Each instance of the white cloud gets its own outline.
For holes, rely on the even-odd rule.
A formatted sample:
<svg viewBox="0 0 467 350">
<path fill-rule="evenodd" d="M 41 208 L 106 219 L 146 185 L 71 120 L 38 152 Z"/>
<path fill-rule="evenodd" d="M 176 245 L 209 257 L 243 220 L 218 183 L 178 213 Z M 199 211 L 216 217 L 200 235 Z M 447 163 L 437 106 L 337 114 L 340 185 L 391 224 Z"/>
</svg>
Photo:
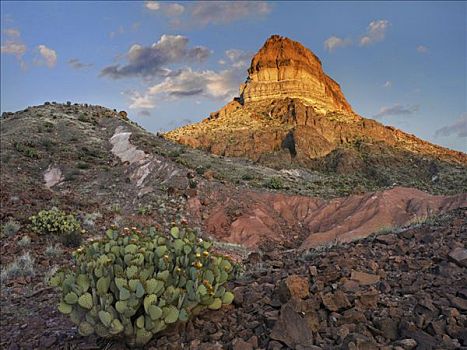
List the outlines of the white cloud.
<svg viewBox="0 0 467 350">
<path fill-rule="evenodd" d="M 44 45 L 38 45 L 37 47 L 39 51 L 39 53 L 42 57 L 47 67 L 52 68 L 56 65 L 57 60 L 57 56 L 56 51 Z M 42 64 L 43 62 L 39 60 L 40 61 L 35 61 L 39 64 Z"/>
<path fill-rule="evenodd" d="M 154 11 L 156 11 L 160 9 L 160 3 L 155 1 L 146 1 L 145 6 L 148 9 Z"/>
<path fill-rule="evenodd" d="M 26 62 L 22 59 L 27 50 L 27 46 L 21 41 L 21 33 L 19 29 L 12 28 L 8 28 L 2 31 L 8 39 L 5 41 L 2 40 L 2 44 L 0 48 L 1 54 L 6 54 L 15 55 L 18 62 L 22 70 L 26 70 L 27 66 Z"/>
<path fill-rule="evenodd" d="M 204 97 L 209 99 L 226 101 L 231 99 L 238 94 L 238 89 L 241 79 L 238 73 L 240 70 L 233 68 L 216 72 L 211 70 L 195 71 L 187 67 L 167 77 L 160 82 L 149 87 L 142 93 L 135 91 L 125 92 L 129 97 L 131 101 L 129 108 L 134 109 L 149 109 L 153 108 L 157 105 L 156 101 L 171 101 L 189 97 Z M 198 99 L 195 103 L 199 103 Z"/>
<path fill-rule="evenodd" d="M 217 62 L 222 65 L 225 65 L 229 63 L 234 68 L 244 68 L 248 67 L 250 63 L 253 56 L 253 53 L 237 49 L 230 49 L 226 51 L 225 50 L 225 55 L 227 59 L 228 60 L 222 59 Z"/>
<path fill-rule="evenodd" d="M 15 55 L 19 60 L 23 54 L 27 51 L 27 47 L 23 44 L 20 42 L 12 41 L 10 40 L 5 42 L 5 44 L 1 46 L 1 53 Z"/>
<path fill-rule="evenodd" d="M 15 55 L 20 64 L 22 69 L 26 68 L 26 63 L 22 60 L 22 56 L 26 53 L 27 49 L 26 45 L 22 43 L 21 38 L 20 40 L 21 33 L 19 29 L 12 28 L 8 28 L 3 30 L 3 32 L 9 40 L 3 41 L 2 39 L 2 44 L 0 48 L 0 52 L 3 54 Z"/>
<path fill-rule="evenodd" d="M 325 49 L 330 52 L 332 52 L 336 49 L 342 47 L 348 46 L 352 44 L 352 43 L 351 39 L 344 39 L 334 36 L 332 36 L 325 40 L 324 45 Z"/>
<path fill-rule="evenodd" d="M 361 37 L 359 42 L 360 46 L 366 46 L 384 40 L 386 32 L 390 25 L 390 22 L 387 20 L 378 20 L 370 22 L 370 23 L 367 29 L 367 33 Z"/>
<path fill-rule="evenodd" d="M 357 40 L 359 46 L 367 46 L 380 41 L 384 40 L 387 31 L 391 24 L 388 20 L 374 20 L 368 25 L 366 33 Z M 343 38 L 333 35 L 324 41 L 324 46 L 327 51 L 332 52 L 338 48 L 350 46 L 354 45 L 354 41 L 350 38 Z"/>
<path fill-rule="evenodd" d="M 141 94 L 138 92 L 135 91 L 127 93 L 130 97 L 131 103 L 129 106 L 130 109 L 150 109 L 155 107 L 156 106 L 155 102 L 152 97 L 146 94 Z"/>
<path fill-rule="evenodd" d="M 420 45 L 416 47 L 417 52 L 418 52 L 422 54 L 427 53 L 429 51 L 427 47 L 422 45 Z"/>
<path fill-rule="evenodd" d="M 148 10 L 153 11 L 162 11 L 166 16 L 171 17 L 175 17 L 179 16 L 183 14 L 185 10 L 185 6 L 182 5 L 177 3 L 160 2 L 152 1 L 146 1 L 145 6 Z"/>
<path fill-rule="evenodd" d="M 460 138 L 466 138 L 467 136 L 467 113 L 464 113 L 453 123 L 439 129 L 435 132 L 435 137 L 444 136 L 449 136 L 454 135 Z"/>
<path fill-rule="evenodd" d="M 389 116 L 394 116 L 411 115 L 419 111 L 419 105 L 410 105 L 404 106 L 400 104 L 396 104 L 392 106 L 385 106 L 381 107 L 378 113 L 373 116 L 376 119 Z"/>
<path fill-rule="evenodd" d="M 392 82 L 391 81 L 387 81 L 382 85 L 384 88 L 388 88 L 392 86 Z"/>
<path fill-rule="evenodd" d="M 230 70 L 225 70 L 218 72 L 209 70 L 203 71 L 194 71 L 190 68 L 186 68 L 177 75 L 172 77 L 167 77 L 160 83 L 154 85 L 148 89 L 147 93 L 152 96 L 161 95 L 168 97 L 177 98 L 197 95 L 215 99 L 220 99 L 224 100 L 233 98 L 237 92 L 238 88 L 238 83 L 234 76 L 234 73 Z"/>
</svg>

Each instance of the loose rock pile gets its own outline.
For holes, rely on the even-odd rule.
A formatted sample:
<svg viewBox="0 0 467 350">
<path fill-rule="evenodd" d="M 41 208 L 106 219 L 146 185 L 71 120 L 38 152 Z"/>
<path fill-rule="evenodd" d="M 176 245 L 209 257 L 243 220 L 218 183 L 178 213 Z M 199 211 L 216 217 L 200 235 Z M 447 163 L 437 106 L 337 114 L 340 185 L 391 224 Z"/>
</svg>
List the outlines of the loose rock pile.
<svg viewBox="0 0 467 350">
<path fill-rule="evenodd" d="M 374 349 L 452 349 L 467 348 L 467 272 L 465 268 L 465 261 L 467 234 L 467 216 L 465 211 L 459 210 L 451 217 L 439 222 L 423 224 L 400 233 L 383 235 L 306 256 L 297 256 L 295 252 L 281 252 L 273 251 L 250 255 L 246 276 L 234 283 L 235 300 L 234 307 L 226 309 L 221 313 L 207 313 L 188 325 L 183 339 L 184 347 L 167 343 L 176 338 L 163 338 L 155 342 L 156 348 L 173 349 L 185 348 L 196 349 Z"/>
</svg>

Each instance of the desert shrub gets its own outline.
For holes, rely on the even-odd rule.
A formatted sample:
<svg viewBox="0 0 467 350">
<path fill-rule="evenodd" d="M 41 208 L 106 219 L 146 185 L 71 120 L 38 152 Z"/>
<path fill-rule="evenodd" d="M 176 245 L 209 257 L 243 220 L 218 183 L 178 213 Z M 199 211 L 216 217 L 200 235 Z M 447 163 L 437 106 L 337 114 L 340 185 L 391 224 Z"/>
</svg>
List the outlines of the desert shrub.
<svg viewBox="0 0 467 350">
<path fill-rule="evenodd" d="M 137 211 L 139 215 L 143 215 L 144 216 L 149 215 L 151 214 L 153 210 L 153 206 L 150 204 L 144 206 L 140 205 L 139 204 Z"/>
<path fill-rule="evenodd" d="M 248 173 L 244 173 L 241 178 L 243 180 L 253 180 L 255 178 L 252 174 Z"/>
<path fill-rule="evenodd" d="M 284 187 L 282 179 L 277 177 L 273 177 L 269 179 L 264 185 L 266 188 L 275 189 L 281 189 Z"/>
<path fill-rule="evenodd" d="M 45 150 L 49 152 L 52 151 L 54 146 L 56 146 L 56 142 L 47 138 L 46 138 L 42 140 L 41 139 L 41 144 L 45 149 Z"/>
<path fill-rule="evenodd" d="M 77 164 L 77 168 L 80 169 L 89 169 L 90 167 L 90 165 L 88 163 L 84 162 L 78 162 Z"/>
<path fill-rule="evenodd" d="M 13 219 L 10 218 L 2 227 L 2 236 L 5 236 L 10 237 L 14 235 L 18 232 L 21 227 L 21 226 L 18 222 Z"/>
<path fill-rule="evenodd" d="M 29 246 L 31 242 L 31 238 L 28 236 L 24 236 L 21 238 L 22 239 L 18 241 L 18 245 L 23 248 L 27 247 Z"/>
<path fill-rule="evenodd" d="M 64 176 L 64 180 L 67 181 L 72 181 L 78 178 L 81 173 L 78 169 L 67 169 L 65 172 Z"/>
<path fill-rule="evenodd" d="M 57 257 L 61 255 L 62 255 L 63 251 L 58 243 L 54 245 L 51 244 L 47 246 L 44 253 L 48 256 L 51 257 Z"/>
<path fill-rule="evenodd" d="M 73 214 L 68 214 L 56 208 L 49 210 L 43 210 L 29 218 L 30 222 L 30 229 L 40 235 L 44 235 L 51 234 L 55 235 L 62 240 L 63 243 L 67 246 L 78 246 L 81 242 L 81 225 Z"/>
<path fill-rule="evenodd" d="M 13 262 L 9 264 L 4 268 L 2 270 L 0 275 L 0 279 L 3 283 L 12 278 L 21 277 L 32 276 L 35 274 L 34 267 L 34 258 L 31 257 L 29 252 L 26 253 L 16 258 Z"/>
<path fill-rule="evenodd" d="M 102 214 L 98 212 L 95 212 L 91 213 L 86 213 L 82 221 L 84 227 L 88 229 L 92 229 L 96 226 L 96 222 L 97 220 L 102 218 Z"/>
<path fill-rule="evenodd" d="M 34 144 L 30 142 L 23 143 L 21 142 L 16 142 L 14 145 L 16 150 L 20 153 L 29 158 L 34 158 L 38 159 L 39 155 L 36 149 Z"/>
<path fill-rule="evenodd" d="M 46 121 L 43 125 L 45 129 L 45 131 L 49 132 L 49 133 L 53 131 L 55 127 L 55 126 L 52 122 Z"/>
<path fill-rule="evenodd" d="M 179 157 L 182 153 L 181 154 L 180 150 L 173 150 L 169 152 L 168 155 L 169 158 L 175 158 Z"/>
<path fill-rule="evenodd" d="M 121 214 L 122 212 L 122 207 L 117 203 L 113 203 L 110 208 L 111 211 L 116 214 Z"/>
<path fill-rule="evenodd" d="M 76 269 L 72 270 L 60 271 L 51 279 L 51 284 L 61 289 L 61 300 L 58 308 L 60 312 L 69 316 L 83 336 L 94 334 L 104 338 L 123 338 L 129 346 L 141 346 L 149 342 L 153 336 L 177 322 L 184 322 L 206 308 L 215 310 L 233 301 L 233 294 L 225 289 L 224 285 L 233 275 L 235 268 L 229 260 L 210 252 L 211 242 L 198 240 L 194 232 L 189 229 L 180 230 L 174 226 L 168 236 L 158 233 L 152 228 L 142 232 L 135 228 L 124 228 L 120 233 L 115 229 L 108 230 L 104 239 L 94 242 L 75 253 Z"/>
</svg>

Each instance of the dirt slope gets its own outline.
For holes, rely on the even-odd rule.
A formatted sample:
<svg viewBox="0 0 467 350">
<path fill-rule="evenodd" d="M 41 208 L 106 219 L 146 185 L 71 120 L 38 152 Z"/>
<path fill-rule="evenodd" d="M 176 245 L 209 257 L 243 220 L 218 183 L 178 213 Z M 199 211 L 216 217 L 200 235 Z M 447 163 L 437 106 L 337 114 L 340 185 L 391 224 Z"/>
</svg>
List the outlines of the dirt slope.
<svg viewBox="0 0 467 350">
<path fill-rule="evenodd" d="M 413 221 L 420 220 L 447 211 L 467 206 L 467 193 L 454 196 L 433 196 L 414 189 L 398 187 L 385 191 L 334 199 L 329 201 L 310 197 L 291 196 L 275 193 L 265 193 L 246 191 L 240 193 L 214 192 L 207 196 L 196 197 L 188 199 L 188 206 L 194 215 L 204 217 L 206 230 L 210 234 L 220 240 L 255 248 L 266 242 L 273 242 L 280 245 L 285 244 L 291 247 L 298 247 L 302 250 L 348 242 L 366 237 L 375 232 L 405 225 Z M 238 201 L 239 196 L 242 200 Z"/>
</svg>

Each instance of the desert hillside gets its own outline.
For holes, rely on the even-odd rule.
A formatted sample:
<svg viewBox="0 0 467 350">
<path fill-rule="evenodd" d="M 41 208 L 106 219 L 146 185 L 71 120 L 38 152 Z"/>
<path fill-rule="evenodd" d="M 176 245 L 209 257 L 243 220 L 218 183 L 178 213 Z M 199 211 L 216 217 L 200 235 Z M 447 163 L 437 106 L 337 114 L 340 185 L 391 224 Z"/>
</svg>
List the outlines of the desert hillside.
<svg viewBox="0 0 467 350">
<path fill-rule="evenodd" d="M 1 297 L 2 321 L 2 348 L 84 348 L 105 346 L 119 349 L 117 343 L 94 336 L 88 337 L 77 336 L 76 328 L 56 308 L 59 298 L 57 291 L 48 284 L 52 274 L 61 267 L 74 266 L 76 244 L 81 244 L 80 251 L 103 237 L 110 226 L 119 229 L 154 227 L 161 232 L 170 232 L 174 225 L 193 228 L 199 237 L 214 241 L 214 250 L 239 262 L 240 271 L 227 287 L 235 294 L 234 303 L 216 311 L 207 311 L 189 321 L 161 333 L 147 345 L 147 349 L 278 349 L 389 348 L 409 347 L 454 349 L 464 344 L 465 298 L 462 282 L 466 278 L 465 263 L 466 217 L 465 168 L 462 164 L 413 157 L 410 161 L 433 166 L 435 173 L 417 179 L 402 169 L 389 177 L 399 183 L 370 181 L 367 177 L 329 170 L 319 171 L 302 168 L 278 170 L 246 160 L 214 155 L 173 143 L 146 131 L 128 119 L 126 113 L 92 105 L 48 103 L 2 116 L 1 237 L 2 291 Z M 62 240 L 51 234 L 44 236 L 31 229 L 31 215 L 56 207 L 74 216 L 84 229 L 79 242 Z"/>
</svg>

